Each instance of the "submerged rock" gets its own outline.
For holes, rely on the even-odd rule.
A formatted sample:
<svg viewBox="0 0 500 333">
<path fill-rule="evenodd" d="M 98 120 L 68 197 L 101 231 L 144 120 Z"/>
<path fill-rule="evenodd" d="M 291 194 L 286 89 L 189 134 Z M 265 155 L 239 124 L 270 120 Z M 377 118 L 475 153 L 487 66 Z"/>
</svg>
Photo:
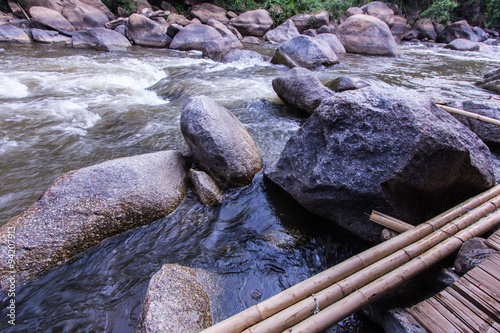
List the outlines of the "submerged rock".
<svg viewBox="0 0 500 333">
<path fill-rule="evenodd" d="M 237 49 L 233 49 L 220 55 L 216 60 L 223 63 L 237 62 L 235 61 L 241 62 L 256 61 L 254 60 L 260 61 L 264 61 L 264 57 L 260 54 L 254 51 L 248 50 Z"/>
<path fill-rule="evenodd" d="M 348 90 L 354 90 L 363 88 L 369 86 L 370 84 L 363 80 L 359 78 L 346 76 L 342 75 L 325 84 L 325 86 L 332 90 L 336 92 L 340 92 Z"/>
<path fill-rule="evenodd" d="M 479 43 L 471 41 L 466 39 L 459 38 L 454 40 L 445 46 L 444 47 L 444 48 L 461 51 L 479 51 L 480 47 Z"/>
<path fill-rule="evenodd" d="M 271 61 L 273 64 L 283 64 L 289 67 L 302 67 L 310 69 L 315 69 L 322 66 L 326 66 L 327 67 L 339 63 L 337 56 L 330 46 L 325 41 L 307 36 L 304 35 L 300 35 L 282 44 L 276 51 Z"/>
<path fill-rule="evenodd" d="M 142 155 L 122 158 L 104 162 L 96 165 L 69 172 L 60 177 L 48 188 L 42 197 L 25 211 L 0 227 L 0 280 L 3 289 L 7 286 L 6 279 L 13 269 L 8 263 L 8 238 L 10 227 L 16 230 L 16 251 L 15 270 L 20 281 L 35 278 L 52 267 L 97 244 L 103 240 L 130 229 L 150 223 L 169 214 L 180 204 L 187 190 L 187 172 L 184 159 L 181 153 L 170 151 L 164 151 Z"/>
<path fill-rule="evenodd" d="M 206 173 L 202 171 L 196 171 L 191 169 L 189 173 L 190 178 L 193 185 L 196 193 L 204 205 L 211 206 L 218 205 L 222 203 L 222 194 L 219 188 L 214 180 Z"/>
<path fill-rule="evenodd" d="M 324 86 L 316 76 L 312 72 L 305 68 L 300 67 L 296 67 L 273 79 L 272 84 L 274 90 L 283 102 L 288 105 L 294 107 L 312 114 L 321 102 L 325 99 L 333 96 L 334 94 L 331 90 Z"/>
<path fill-rule="evenodd" d="M 375 242 L 380 240 L 381 227 L 369 221 L 364 213 L 376 209 L 411 223 L 419 223 L 439 213 L 457 203 L 494 185 L 491 154 L 486 146 L 469 130 L 448 114 L 440 109 L 425 96 L 406 89 L 368 87 L 363 89 L 336 93 L 334 97 L 324 100 L 302 127 L 287 143 L 278 160 L 265 170 L 265 175 L 291 195 L 304 207 L 313 213 L 327 218 L 364 239 Z"/>
<path fill-rule="evenodd" d="M 375 17 L 368 15 L 353 15 L 335 29 L 335 33 L 344 46 L 347 52 L 365 54 L 387 56 L 398 56 L 399 52 L 398 47 L 387 24 Z"/>
<path fill-rule="evenodd" d="M 189 99 L 184 106 L 181 116 L 181 131 L 192 155 L 194 161 L 216 180 L 234 186 L 244 186 L 249 184 L 256 173 L 262 170 L 263 162 L 260 152 L 252 138 L 241 122 L 227 109 L 205 96 L 198 96 Z"/>
<path fill-rule="evenodd" d="M 118 32 L 104 28 L 94 28 L 83 31 L 79 31 L 73 34 L 71 40 L 73 48 L 84 49 L 92 49 L 104 51 L 124 51 L 132 46 L 128 40 L 128 39 Z"/>
<path fill-rule="evenodd" d="M 137 333 L 155 333 L 172 332 L 197 333 L 211 326 L 212 322 L 210 306 L 210 300 L 205 289 L 208 287 L 203 285 L 210 280 L 209 274 L 198 269 L 194 269 L 174 264 L 165 264 L 151 279 L 142 306 L 138 324 L 134 332 Z"/>
</svg>

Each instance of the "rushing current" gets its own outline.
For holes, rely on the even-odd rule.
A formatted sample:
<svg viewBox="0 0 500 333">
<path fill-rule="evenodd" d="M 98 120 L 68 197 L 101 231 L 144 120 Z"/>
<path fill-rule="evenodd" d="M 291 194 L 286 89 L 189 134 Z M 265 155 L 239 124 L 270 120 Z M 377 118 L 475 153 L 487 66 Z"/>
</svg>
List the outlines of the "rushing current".
<svg viewBox="0 0 500 333">
<path fill-rule="evenodd" d="M 305 115 L 283 105 L 272 89 L 271 80 L 288 69 L 265 61 L 242 62 L 223 64 L 202 58 L 200 52 L 180 52 L 164 49 L 135 48 L 124 53 L 108 53 L 34 44 L 29 46 L 0 45 L 0 225 L 5 223 L 33 203 L 54 180 L 65 172 L 115 158 L 171 149 L 185 152 L 187 147 L 181 135 L 179 121 L 183 104 L 191 96 L 206 95 L 232 111 L 248 129 L 261 151 L 266 166 L 277 158 L 288 139 L 306 119 Z M 222 205 L 214 208 L 202 206 L 191 191 L 174 213 L 151 224 L 108 239 L 18 290 L 16 297 L 16 326 L 11 328 L 6 319 L 7 295 L 1 294 L 0 331 L 12 332 L 133 332 L 150 277 L 164 264 L 173 263 L 208 270 L 221 276 L 220 297 L 212 310 L 215 321 L 219 321 L 359 252 L 369 246 L 307 212 L 258 174 L 250 186 L 229 190 Z M 379 81 L 416 90 L 438 100 L 487 100 L 491 94 L 472 85 L 488 71 L 498 68 L 500 61 L 500 49 L 494 46 L 484 52 L 459 52 L 432 45 L 402 45 L 399 59 L 348 54 L 340 57 L 340 65 L 315 71 L 323 82 L 341 75 L 353 75 L 372 82 Z M 375 326 L 358 313 L 330 328 L 331 332 L 379 332 Z M 269 46 L 252 47 L 269 58 L 275 50 Z M 500 168 L 500 154 L 494 152 L 496 171 Z"/>
</svg>

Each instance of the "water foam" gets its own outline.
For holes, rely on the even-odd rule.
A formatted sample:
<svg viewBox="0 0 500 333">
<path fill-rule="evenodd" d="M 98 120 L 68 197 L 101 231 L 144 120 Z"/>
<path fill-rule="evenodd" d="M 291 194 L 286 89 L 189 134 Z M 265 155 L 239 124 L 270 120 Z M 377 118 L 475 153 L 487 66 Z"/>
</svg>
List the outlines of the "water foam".
<svg viewBox="0 0 500 333">
<path fill-rule="evenodd" d="M 0 97 L 9 98 L 20 98 L 27 97 L 29 94 L 28 87 L 20 82 L 18 79 L 0 75 Z"/>
</svg>

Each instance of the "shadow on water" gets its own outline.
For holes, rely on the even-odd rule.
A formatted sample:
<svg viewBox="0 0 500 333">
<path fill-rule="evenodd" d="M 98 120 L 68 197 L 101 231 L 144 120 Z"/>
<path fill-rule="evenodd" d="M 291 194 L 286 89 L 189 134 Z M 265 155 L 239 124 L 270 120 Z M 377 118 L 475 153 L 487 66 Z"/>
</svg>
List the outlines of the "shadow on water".
<svg viewBox="0 0 500 333">
<path fill-rule="evenodd" d="M 233 189 L 226 193 L 224 203 L 220 206 L 212 208 L 201 205 L 191 191 L 174 213 L 147 226 L 133 230 L 104 241 L 97 246 L 78 255 L 72 260 L 21 288 L 16 297 L 17 316 L 18 320 L 15 327 L 8 327 L 5 321 L 0 321 L 0 329 L 7 332 L 132 332 L 138 318 L 141 304 L 150 278 L 163 264 L 172 263 L 208 270 L 220 276 L 220 306 L 212 308 L 215 321 L 219 321 L 265 299 L 366 248 L 365 244 L 306 211 L 283 191 L 267 181 L 259 174 L 247 188 Z M 349 333 L 363 328 L 368 324 L 356 316 L 348 318 L 337 326 L 337 332 L 342 332 L 342 325 L 349 327 Z M 6 317 L 7 298 L 4 293 L 1 316 Z"/>
</svg>

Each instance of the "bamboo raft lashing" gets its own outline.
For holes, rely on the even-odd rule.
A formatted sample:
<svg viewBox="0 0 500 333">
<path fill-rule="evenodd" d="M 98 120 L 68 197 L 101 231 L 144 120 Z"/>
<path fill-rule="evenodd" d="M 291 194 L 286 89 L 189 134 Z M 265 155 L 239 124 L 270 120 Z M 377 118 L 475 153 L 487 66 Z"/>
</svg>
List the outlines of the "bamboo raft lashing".
<svg viewBox="0 0 500 333">
<path fill-rule="evenodd" d="M 428 244 L 433 244 L 452 231 L 456 232 L 465 226 L 467 221 L 473 221 L 485 216 L 497 208 L 491 204 L 482 205 L 500 194 L 500 186 L 497 186 L 481 194 L 404 233 L 359 254 L 268 299 L 203 331 L 204 333 L 221 332 L 241 332 L 248 328 L 247 332 L 278 332 L 289 327 L 285 327 L 281 324 L 271 324 L 280 322 L 280 316 L 284 318 L 286 311 L 279 312 L 300 302 L 306 300 L 300 305 L 295 305 L 294 311 L 301 307 L 299 312 L 294 312 L 291 317 L 296 318 L 302 318 L 292 323 L 288 318 L 287 324 L 292 325 L 312 314 L 318 305 L 321 309 L 328 305 L 328 301 L 336 298 L 339 293 L 338 288 L 342 289 L 340 285 L 334 286 L 332 290 L 318 294 L 319 292 L 348 277 L 364 269 L 381 259 L 391 256 L 384 261 L 383 265 L 372 267 L 358 274 L 358 277 L 367 275 L 376 278 L 384 275 L 385 267 L 392 267 L 395 262 L 406 262 L 410 260 L 408 254 L 397 251 L 431 234 L 427 240 Z M 448 226 L 446 230 L 434 232 L 438 229 L 455 219 L 464 214 L 468 215 L 458 223 Z M 351 278 L 343 282 L 343 288 L 358 286 Z M 500 205 L 499 198 L 495 198 L 496 204 Z M 309 297 L 314 293 L 316 297 Z M 266 321 L 270 316 L 274 317 Z M 412 251 L 416 251 L 414 247 Z"/>
</svg>

